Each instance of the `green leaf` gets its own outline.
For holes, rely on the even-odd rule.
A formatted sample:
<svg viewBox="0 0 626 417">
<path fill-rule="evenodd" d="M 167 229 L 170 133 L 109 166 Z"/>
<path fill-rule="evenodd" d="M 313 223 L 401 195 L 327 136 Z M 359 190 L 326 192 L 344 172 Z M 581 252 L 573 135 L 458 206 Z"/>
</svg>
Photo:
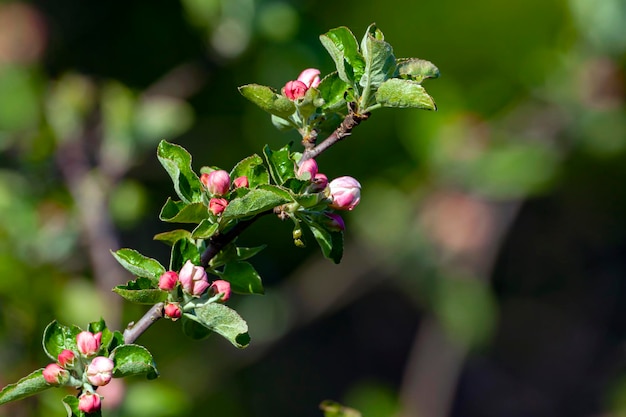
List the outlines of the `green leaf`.
<svg viewBox="0 0 626 417">
<path fill-rule="evenodd" d="M 190 338 L 194 340 L 201 340 L 206 338 L 213 333 L 212 331 L 201 324 L 194 319 L 191 319 L 183 315 L 181 319 L 183 333 Z"/>
<path fill-rule="evenodd" d="M 210 264 L 211 268 L 217 268 L 227 263 L 236 261 L 240 261 L 251 258 L 262 250 L 267 246 L 265 245 L 251 248 L 237 247 L 233 242 L 221 250 L 216 256 L 211 259 Z"/>
<path fill-rule="evenodd" d="M 361 44 L 361 49 L 365 62 L 365 69 L 360 81 L 360 86 L 374 90 L 377 88 L 386 80 L 392 76 L 395 70 L 395 59 L 391 45 L 384 41 L 384 37 L 381 31 L 373 24 L 368 27 Z"/>
<path fill-rule="evenodd" d="M 203 220 L 209 217 L 209 212 L 207 206 L 200 202 L 192 203 L 186 203 L 182 201 L 174 201 L 170 198 L 168 198 L 159 215 L 159 219 L 165 222 L 180 223 L 199 223 Z"/>
<path fill-rule="evenodd" d="M 154 379 L 158 377 L 158 373 L 152 356 L 148 350 L 142 346 L 131 344 L 120 345 L 112 351 L 111 358 L 114 363 L 113 376 L 117 378 L 146 374 L 148 379 Z"/>
<path fill-rule="evenodd" d="M 277 94 L 274 90 L 269 87 L 256 84 L 250 84 L 239 87 L 239 91 L 242 95 L 265 111 L 282 118 L 287 118 L 295 112 L 296 108 L 293 102 L 284 96 Z"/>
<path fill-rule="evenodd" d="M 292 199 L 285 197 L 290 195 L 283 190 L 275 186 L 268 185 L 262 188 L 252 190 L 244 196 L 240 198 L 236 198 L 230 201 L 228 205 L 222 214 L 224 219 L 234 219 L 252 216 L 271 209 L 275 207 L 292 201 Z"/>
<path fill-rule="evenodd" d="M 187 230 L 182 229 L 178 229 L 172 231 L 160 233 L 154 236 L 154 240 L 160 241 L 170 245 L 172 245 L 179 240 L 184 239 L 191 239 L 191 233 Z"/>
<path fill-rule="evenodd" d="M 173 180 L 175 190 L 180 199 L 186 203 L 201 202 L 204 191 L 201 183 L 198 177 L 193 171 L 191 167 L 191 156 L 185 149 L 180 146 L 161 141 L 158 146 L 157 155 L 160 162 Z"/>
<path fill-rule="evenodd" d="M 414 108 L 437 111 L 437 107 L 433 99 L 418 82 L 410 80 L 400 79 L 390 79 L 383 83 L 376 92 L 376 99 L 378 103 L 385 107 L 408 108 Z"/>
<path fill-rule="evenodd" d="M 343 232 L 339 231 L 331 231 L 325 227 L 323 221 L 318 221 L 308 216 L 299 216 L 309 228 L 313 234 L 322 251 L 323 255 L 337 264 L 340 263 L 343 253 Z"/>
<path fill-rule="evenodd" d="M 198 248 L 193 241 L 186 239 L 181 239 L 173 245 L 171 253 L 170 270 L 175 271 L 179 271 L 187 260 L 191 260 L 195 265 L 199 265 L 200 261 L 200 253 Z"/>
<path fill-rule="evenodd" d="M 79 401 L 77 397 L 72 395 L 66 395 L 62 400 L 66 409 L 68 417 L 102 417 L 101 410 L 95 411 L 97 412 L 87 414 L 80 410 L 78 408 Z"/>
<path fill-rule="evenodd" d="M 323 109 L 335 112 L 345 112 L 347 108 L 346 102 L 344 97 L 349 85 L 339 77 L 338 72 L 333 72 L 322 79 L 318 89 L 324 101 Z"/>
<path fill-rule="evenodd" d="M 138 278 L 137 280 L 128 282 L 126 285 L 120 285 L 113 288 L 113 291 L 125 299 L 134 303 L 141 304 L 153 304 L 167 300 L 167 292 L 161 290 L 155 287 L 155 283 L 149 279 L 143 278 Z"/>
<path fill-rule="evenodd" d="M 214 223 L 207 219 L 201 221 L 201 222 L 193 231 L 190 238 L 197 239 L 207 239 L 214 235 L 217 231 L 219 227 L 219 223 Z"/>
<path fill-rule="evenodd" d="M 16 401 L 43 391 L 51 387 L 51 385 L 47 384 L 42 374 L 43 369 L 40 369 L 33 372 L 27 376 L 21 379 L 16 383 L 8 385 L 0 391 L 0 405 L 13 401 Z"/>
<path fill-rule="evenodd" d="M 288 131 L 298 127 L 296 126 L 294 122 L 293 122 L 287 119 L 283 118 L 273 115 L 271 115 L 271 121 L 274 126 L 275 127 L 280 131 Z"/>
<path fill-rule="evenodd" d="M 281 186 L 284 182 L 290 178 L 294 178 L 296 177 L 294 161 L 290 158 L 289 145 L 287 145 L 277 151 L 273 151 L 266 145 L 263 150 L 264 155 L 270 169 L 270 173 L 274 182 Z"/>
<path fill-rule="evenodd" d="M 234 167 L 230 174 L 231 179 L 235 179 L 242 176 L 246 176 L 248 178 L 249 188 L 254 188 L 261 184 L 269 184 L 269 174 L 262 158 L 259 155 L 255 154 L 242 160 Z"/>
<path fill-rule="evenodd" d="M 260 276 L 253 266 L 247 262 L 228 262 L 220 276 L 230 283 L 233 292 L 241 294 L 264 294 L 264 290 Z"/>
<path fill-rule="evenodd" d="M 239 348 L 243 348 L 247 347 L 250 341 L 247 324 L 236 311 L 222 304 L 215 303 L 211 303 L 195 309 L 195 316 L 185 313 L 185 316 L 196 321 L 212 331 L 219 334 L 227 339 L 235 346 Z"/>
<path fill-rule="evenodd" d="M 440 74 L 439 69 L 429 61 L 416 58 L 405 58 L 396 60 L 396 70 L 395 75 L 400 78 L 407 79 L 420 83 L 429 78 L 438 78 Z"/>
<path fill-rule="evenodd" d="M 154 283 L 158 283 L 159 278 L 166 270 L 157 260 L 147 257 L 132 249 L 123 248 L 112 253 L 116 260 L 127 270 L 137 277 L 149 278 Z"/>
<path fill-rule="evenodd" d="M 365 65 L 364 60 L 359 51 L 357 40 L 352 33 L 347 27 L 338 27 L 320 36 L 320 41 L 326 49 L 335 63 L 339 78 L 349 85 L 355 85 L 359 80 L 364 71 Z"/>
<path fill-rule="evenodd" d="M 53 361 L 57 361 L 60 352 L 65 349 L 76 351 L 77 350 L 76 337 L 82 330 L 76 326 L 68 327 L 60 324 L 55 320 L 48 325 L 44 331 L 42 344 L 45 352 Z"/>
<path fill-rule="evenodd" d="M 88 331 L 94 334 L 107 330 L 107 327 L 105 322 L 103 318 L 102 318 L 98 321 L 89 323 L 88 327 Z"/>
</svg>

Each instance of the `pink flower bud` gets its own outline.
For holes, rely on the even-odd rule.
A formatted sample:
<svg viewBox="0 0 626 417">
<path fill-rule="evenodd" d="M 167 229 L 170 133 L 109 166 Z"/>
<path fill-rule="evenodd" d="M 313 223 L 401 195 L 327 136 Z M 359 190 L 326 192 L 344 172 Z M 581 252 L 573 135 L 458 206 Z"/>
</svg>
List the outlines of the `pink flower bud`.
<svg viewBox="0 0 626 417">
<path fill-rule="evenodd" d="M 214 294 L 222 294 L 221 301 L 226 302 L 230 297 L 231 291 L 231 287 L 229 282 L 224 280 L 217 280 L 212 283 L 210 287 L 210 291 Z"/>
<path fill-rule="evenodd" d="M 324 224 L 332 231 L 336 231 L 336 232 L 345 230 L 345 224 L 341 216 L 335 213 L 324 213 L 327 218 L 328 216 L 329 220 Z"/>
<path fill-rule="evenodd" d="M 102 335 L 102 332 L 99 332 L 95 335 L 87 331 L 83 331 L 77 335 L 77 345 L 79 352 L 85 356 L 91 356 L 95 355 L 98 351 L 100 347 Z"/>
<path fill-rule="evenodd" d="M 211 195 L 218 195 L 220 196 L 228 193 L 230 186 L 230 176 L 226 171 L 222 170 L 216 170 L 206 174 L 202 174 L 200 180 L 206 187 L 208 191 Z"/>
<path fill-rule="evenodd" d="M 114 364 L 112 360 L 106 357 L 100 356 L 95 357 L 87 367 L 86 372 L 89 383 L 95 386 L 103 386 L 109 383 L 112 377 L 113 367 L 114 369 Z"/>
<path fill-rule="evenodd" d="M 303 162 L 298 169 L 297 174 L 298 178 L 302 179 L 313 180 L 318 172 L 318 166 L 315 160 L 311 158 Z"/>
<path fill-rule="evenodd" d="M 86 413 L 94 413 L 100 410 L 101 406 L 101 399 L 98 394 L 86 392 L 82 394 L 79 398 L 78 409 Z"/>
<path fill-rule="evenodd" d="M 321 81 L 320 78 L 320 70 L 313 68 L 309 68 L 302 71 L 298 77 L 297 80 L 303 83 L 307 86 L 307 89 L 313 87 L 318 87 Z"/>
<path fill-rule="evenodd" d="M 249 181 L 247 177 L 248 176 L 240 176 L 233 181 L 233 184 L 235 188 L 248 188 L 249 186 Z"/>
<path fill-rule="evenodd" d="M 218 215 L 224 211 L 228 204 L 227 200 L 223 198 L 211 198 L 209 202 L 209 209 L 214 215 Z"/>
<path fill-rule="evenodd" d="M 43 372 L 43 376 L 45 380 L 48 384 L 55 385 L 61 385 L 68 381 L 69 377 L 69 372 L 56 363 L 51 363 L 44 368 Z"/>
<path fill-rule="evenodd" d="M 332 199 L 331 207 L 340 210 L 351 210 L 360 202 L 360 192 L 361 184 L 355 179 L 348 176 L 344 176 L 335 179 L 329 183 L 330 192 Z"/>
<path fill-rule="evenodd" d="M 311 186 L 312 191 L 317 192 L 323 191 L 327 187 L 328 183 L 328 180 L 326 175 L 322 173 L 319 173 L 314 176 L 312 187 Z"/>
<path fill-rule="evenodd" d="M 166 291 L 170 291 L 175 288 L 178 281 L 178 274 L 174 271 L 167 271 L 160 276 L 159 281 L 159 289 Z"/>
<path fill-rule="evenodd" d="M 184 265 L 179 273 L 179 279 L 185 292 L 194 296 L 201 296 L 209 286 L 206 272 L 202 266 L 195 266 L 189 259 Z"/>
<path fill-rule="evenodd" d="M 73 351 L 67 349 L 63 349 L 58 356 L 58 361 L 59 365 L 65 368 L 73 366 L 75 359 L 76 356 Z"/>
<path fill-rule="evenodd" d="M 283 92 L 285 96 L 291 100 L 295 100 L 304 97 L 308 89 L 307 85 L 300 81 L 291 81 L 287 82 L 283 88 Z"/>
<path fill-rule="evenodd" d="M 182 316 L 182 311 L 178 303 L 168 303 L 164 308 L 164 313 L 166 318 L 171 318 L 174 322 Z"/>
</svg>

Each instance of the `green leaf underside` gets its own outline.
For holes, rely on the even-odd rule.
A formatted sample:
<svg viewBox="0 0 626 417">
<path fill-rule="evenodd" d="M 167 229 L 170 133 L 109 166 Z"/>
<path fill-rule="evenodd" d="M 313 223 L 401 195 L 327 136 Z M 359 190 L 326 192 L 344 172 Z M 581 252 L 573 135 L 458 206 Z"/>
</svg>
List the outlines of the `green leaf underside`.
<svg viewBox="0 0 626 417">
<path fill-rule="evenodd" d="M 397 76 L 403 79 L 409 79 L 419 83 L 423 82 L 423 80 L 430 78 L 438 78 L 440 74 L 439 70 L 432 62 L 417 58 L 405 58 L 397 60 L 396 72 Z"/>
<path fill-rule="evenodd" d="M 217 231 L 219 227 L 219 223 L 212 223 L 209 219 L 205 219 L 194 229 L 191 235 L 192 239 L 207 239 L 214 235 Z"/>
<path fill-rule="evenodd" d="M 255 215 L 291 201 L 293 201 L 285 197 L 285 192 L 277 187 L 271 186 L 266 186 L 263 188 L 252 190 L 243 197 L 234 199 L 230 202 L 222 214 L 223 218 L 228 219 L 242 218 Z"/>
<path fill-rule="evenodd" d="M 289 178 L 296 178 L 294 161 L 290 158 L 289 145 L 285 146 L 277 151 L 273 151 L 266 145 L 263 150 L 263 152 L 270 169 L 270 173 L 275 182 L 280 185 L 284 184 Z"/>
<path fill-rule="evenodd" d="M 185 239 L 191 239 L 191 233 L 187 230 L 182 229 L 178 229 L 172 231 L 160 233 L 154 236 L 154 240 L 160 241 L 170 245 L 174 245 L 178 240 Z"/>
<path fill-rule="evenodd" d="M 214 332 L 219 334 L 227 339 L 235 346 L 239 348 L 246 348 L 250 341 L 248 333 L 248 328 L 247 324 L 236 311 L 222 304 L 215 303 L 211 303 L 205 306 L 195 309 L 195 316 L 186 313 L 185 316 L 203 325 Z"/>
<path fill-rule="evenodd" d="M 165 141 L 161 141 L 158 146 L 157 153 L 158 158 L 162 165 L 173 180 L 175 190 L 180 199 L 187 203 L 198 202 L 202 201 L 203 188 L 198 176 L 194 173 L 191 167 L 191 155 L 182 147 Z"/>
<path fill-rule="evenodd" d="M 392 76 L 395 70 L 395 59 L 391 45 L 384 41 L 382 34 L 373 24 L 368 29 L 361 46 L 362 52 L 365 59 L 365 69 L 363 75 L 360 80 L 361 87 L 368 87 L 372 89 L 376 89 L 386 80 Z"/>
<path fill-rule="evenodd" d="M 234 167 L 230 174 L 231 179 L 235 179 L 242 176 L 246 176 L 248 178 L 249 188 L 254 188 L 261 184 L 269 184 L 269 174 L 262 158 L 258 155 L 255 154 L 242 160 Z"/>
<path fill-rule="evenodd" d="M 320 223 L 308 218 L 303 218 L 305 224 L 309 227 L 320 247 L 324 256 L 328 259 L 332 260 L 336 264 L 340 263 L 343 253 L 343 232 L 339 231 L 331 231 L 326 228 Z"/>
<path fill-rule="evenodd" d="M 43 347 L 46 354 L 54 361 L 56 361 L 60 352 L 65 349 L 76 351 L 77 349 L 76 340 L 76 336 L 82 331 L 79 327 L 75 326 L 68 327 L 60 324 L 56 321 L 52 321 L 46 328 L 43 335 Z"/>
<path fill-rule="evenodd" d="M 365 65 L 364 60 L 359 51 L 357 40 L 352 33 L 347 27 L 338 27 L 320 36 L 320 41 L 327 51 L 335 63 L 339 78 L 346 83 L 353 86 L 360 78 L 363 73 Z"/>
<path fill-rule="evenodd" d="M 378 103 L 385 107 L 408 108 L 415 108 L 434 111 L 438 109 L 433 99 L 419 83 L 415 81 L 402 79 L 390 79 L 383 83 L 376 92 L 376 99 Z"/>
<path fill-rule="evenodd" d="M 129 282 L 125 285 L 116 286 L 113 291 L 125 299 L 132 302 L 140 304 L 153 304 L 167 300 L 167 292 L 155 288 L 155 283 L 148 279 L 144 278 L 138 278 L 137 280 Z"/>
<path fill-rule="evenodd" d="M 269 113 L 283 118 L 287 118 L 295 112 L 296 108 L 293 102 L 284 96 L 278 94 L 272 89 L 266 86 L 255 84 L 250 84 L 239 87 L 240 93 L 246 98 L 264 110 Z"/>
<path fill-rule="evenodd" d="M 148 278 L 157 283 L 160 276 L 165 272 L 165 268 L 155 259 L 149 258 L 132 249 L 125 248 L 111 253 L 115 258 L 123 267 L 134 275 L 138 277 Z"/>
<path fill-rule="evenodd" d="M 173 223 L 199 223 L 203 220 L 209 217 L 209 212 L 207 206 L 199 202 L 189 204 L 182 201 L 173 201 L 170 197 L 168 199 L 163 207 L 159 216 L 160 220 Z"/>
<path fill-rule="evenodd" d="M 47 384 L 42 374 L 43 369 L 40 369 L 33 372 L 27 376 L 21 379 L 16 383 L 8 385 L 0 391 L 0 405 L 13 401 L 19 400 L 43 391 L 51 387 L 51 385 Z"/>
<path fill-rule="evenodd" d="M 115 365 L 113 372 L 114 377 L 118 378 L 136 375 L 146 374 L 148 379 L 154 379 L 158 377 L 158 373 L 154 363 L 153 357 L 147 349 L 141 346 L 132 344 L 128 344 L 117 347 L 112 353 L 112 359 Z"/>
<path fill-rule="evenodd" d="M 227 263 L 222 274 L 222 278 L 230 283 L 233 292 L 241 294 L 263 294 L 264 290 L 260 276 L 253 266 L 249 263 L 239 261 Z"/>
</svg>

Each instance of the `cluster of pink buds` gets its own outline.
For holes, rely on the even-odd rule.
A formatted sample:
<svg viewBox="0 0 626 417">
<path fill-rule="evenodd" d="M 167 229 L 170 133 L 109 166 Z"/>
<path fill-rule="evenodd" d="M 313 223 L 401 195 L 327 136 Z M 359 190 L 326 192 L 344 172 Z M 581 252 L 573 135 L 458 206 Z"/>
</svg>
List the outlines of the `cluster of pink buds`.
<svg viewBox="0 0 626 417">
<path fill-rule="evenodd" d="M 291 100 L 296 100 L 302 98 L 310 88 L 314 88 L 318 87 L 321 81 L 320 78 L 320 70 L 313 68 L 308 68 L 301 72 L 297 79 L 286 83 L 282 90 L 284 95 Z"/>
<path fill-rule="evenodd" d="M 328 187 L 330 196 L 332 201 L 329 207 L 339 210 L 352 210 L 360 201 L 360 193 L 361 185 L 354 177 L 344 176 L 340 177 L 328 182 L 327 176 L 322 173 L 318 172 L 318 166 L 315 160 L 311 158 L 304 161 L 299 167 L 297 173 L 298 178 L 305 180 L 310 180 L 312 183 L 310 190 L 314 192 L 324 191 Z"/>
<path fill-rule="evenodd" d="M 109 357 L 97 356 L 100 350 L 102 337 L 102 331 L 95 334 L 88 331 L 82 331 L 76 337 L 76 351 L 65 349 L 58 354 L 57 363 L 49 364 L 43 371 L 43 378 L 48 384 L 58 386 L 69 385 L 84 389 L 80 396 L 78 408 L 85 413 L 92 413 L 100 410 L 101 402 L 101 397 L 93 392 L 94 388 L 106 385 L 110 382 L 113 376 L 114 363 Z"/>
<path fill-rule="evenodd" d="M 224 211 L 228 204 L 228 200 L 222 197 L 229 193 L 231 185 L 230 175 L 225 170 L 215 170 L 209 173 L 203 173 L 200 178 L 200 180 L 204 185 L 211 196 L 209 203 L 209 211 L 217 216 Z M 234 188 L 249 187 L 249 182 L 247 176 L 242 176 L 233 180 L 232 184 Z"/>
</svg>

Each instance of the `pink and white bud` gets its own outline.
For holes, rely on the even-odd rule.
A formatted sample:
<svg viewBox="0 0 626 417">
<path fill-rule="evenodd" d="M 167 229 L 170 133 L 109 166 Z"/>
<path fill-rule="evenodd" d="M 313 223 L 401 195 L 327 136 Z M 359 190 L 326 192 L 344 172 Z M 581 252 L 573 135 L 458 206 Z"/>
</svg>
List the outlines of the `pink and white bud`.
<svg viewBox="0 0 626 417">
<path fill-rule="evenodd" d="M 208 191 L 211 195 L 216 195 L 220 196 L 228 193 L 230 186 L 230 177 L 227 171 L 221 170 L 216 170 L 206 174 L 202 174 L 200 180 L 206 187 Z"/>
<path fill-rule="evenodd" d="M 233 184 L 234 188 L 248 188 L 249 186 L 249 181 L 247 176 L 241 176 L 233 180 Z"/>
<path fill-rule="evenodd" d="M 348 176 L 344 176 L 332 180 L 329 184 L 330 192 L 332 200 L 330 207 L 340 210 L 352 210 L 360 201 L 360 194 L 361 184 L 355 179 Z"/>
<path fill-rule="evenodd" d="M 313 181 L 318 173 L 318 166 L 315 160 L 311 158 L 303 162 L 298 169 L 297 173 L 297 177 L 301 179 L 305 179 Z"/>
<path fill-rule="evenodd" d="M 70 375 L 68 371 L 59 365 L 55 363 L 51 363 L 44 368 L 43 372 L 43 376 L 45 380 L 48 384 L 55 385 L 61 385 L 68 381 Z"/>
<path fill-rule="evenodd" d="M 202 266 L 195 266 L 189 259 L 184 265 L 179 273 L 179 279 L 184 291 L 194 296 L 199 296 L 203 294 L 209 286 L 206 272 Z"/>
<path fill-rule="evenodd" d="M 69 368 L 73 367 L 75 360 L 76 354 L 72 351 L 67 349 L 63 349 L 59 354 L 58 357 L 58 361 L 59 365 L 65 368 Z"/>
<path fill-rule="evenodd" d="M 88 331 L 83 331 L 76 336 L 78 351 L 83 355 L 88 357 L 95 355 L 98 351 L 100 347 L 102 336 L 102 332 L 99 332 L 94 335 L 94 334 Z"/>
<path fill-rule="evenodd" d="M 214 295 L 218 294 L 222 294 L 221 302 L 227 301 L 230 297 L 231 293 L 231 286 L 229 282 L 224 280 L 216 280 L 211 284 L 210 289 L 211 293 Z"/>
<path fill-rule="evenodd" d="M 101 406 L 101 399 L 98 394 L 86 392 L 82 394 L 79 398 L 78 409 L 86 413 L 94 413 L 100 410 Z"/>
<path fill-rule="evenodd" d="M 328 179 L 326 175 L 322 173 L 317 173 L 314 178 L 312 182 L 311 190 L 315 192 L 319 192 L 325 190 L 328 184 Z"/>
<path fill-rule="evenodd" d="M 345 224 L 341 216 L 335 213 L 324 213 L 327 218 L 328 216 L 328 220 L 325 224 L 328 229 L 332 231 L 336 231 L 337 232 L 345 230 Z"/>
<path fill-rule="evenodd" d="M 179 319 L 182 315 L 182 309 L 181 309 L 179 304 L 177 303 L 168 303 L 164 308 L 164 314 L 166 318 L 170 318 L 173 322 Z"/>
<path fill-rule="evenodd" d="M 214 215 L 218 215 L 222 213 L 226 208 L 228 204 L 227 200 L 223 198 L 211 198 L 209 202 L 209 209 Z"/>
<path fill-rule="evenodd" d="M 167 271 L 160 276 L 159 281 L 159 289 L 166 291 L 170 291 L 175 288 L 178 281 L 178 274 L 174 271 Z"/>
<path fill-rule="evenodd" d="M 320 76 L 320 70 L 313 68 L 309 68 L 302 71 L 296 80 L 304 83 L 307 87 L 307 89 L 313 87 L 318 87 L 321 81 Z"/>
<path fill-rule="evenodd" d="M 286 83 L 282 90 L 284 95 L 291 100 L 296 100 L 305 96 L 307 89 L 308 91 L 308 87 L 305 83 L 295 80 L 297 81 L 290 81 Z"/>
<path fill-rule="evenodd" d="M 103 386 L 109 383 L 112 377 L 113 367 L 114 369 L 114 364 L 112 360 L 106 357 L 100 356 L 95 357 L 87 367 L 86 373 L 88 382 L 95 386 Z"/>
</svg>

